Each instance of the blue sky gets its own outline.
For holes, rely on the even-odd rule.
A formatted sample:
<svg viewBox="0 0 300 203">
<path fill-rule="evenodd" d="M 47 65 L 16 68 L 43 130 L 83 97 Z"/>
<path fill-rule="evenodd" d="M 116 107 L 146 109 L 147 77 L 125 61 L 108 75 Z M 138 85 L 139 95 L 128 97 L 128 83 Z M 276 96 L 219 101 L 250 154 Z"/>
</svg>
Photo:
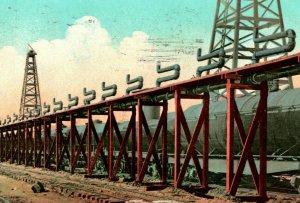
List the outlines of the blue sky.
<svg viewBox="0 0 300 203">
<path fill-rule="evenodd" d="M 1 9 L 0 17 L 1 29 L 1 37 L 0 46 L 7 45 L 12 45 L 20 48 L 29 42 L 39 39 L 44 39 L 51 40 L 63 37 L 68 26 L 73 24 L 75 20 L 87 15 L 96 17 L 101 23 L 102 27 L 106 28 L 112 36 L 113 43 L 116 44 L 123 38 L 129 35 L 134 31 L 141 30 L 154 37 L 170 37 L 176 35 L 182 38 L 200 38 L 201 34 L 200 32 L 207 29 L 207 25 L 211 24 L 213 13 L 203 11 L 214 11 L 215 5 L 208 0 L 203 1 L 195 0 L 184 1 L 180 0 L 117 0 L 113 1 L 109 0 L 56 0 L 48 1 L 10 0 L 2 0 L 0 5 Z"/>
<path fill-rule="evenodd" d="M 1 0 L 0 27 L 0 47 L 9 45 L 16 47 L 21 50 L 28 43 L 41 39 L 45 39 L 49 40 L 63 38 L 66 30 L 68 26 L 73 24 L 75 20 L 87 15 L 96 17 L 101 23 L 102 27 L 108 30 L 112 38 L 112 43 L 117 44 L 126 36 L 130 35 L 134 31 L 141 30 L 147 33 L 154 38 L 160 37 L 169 38 L 173 36 L 178 36 L 183 39 L 190 39 L 203 38 L 205 43 L 209 43 L 211 29 L 216 5 L 216 1 L 210 0 L 63 0 L 51 0 L 47 1 L 43 0 Z M 300 0 L 282 0 L 283 13 L 285 17 L 285 24 L 287 28 L 294 27 L 299 31 L 300 13 L 296 11 L 300 4 Z"/>
</svg>

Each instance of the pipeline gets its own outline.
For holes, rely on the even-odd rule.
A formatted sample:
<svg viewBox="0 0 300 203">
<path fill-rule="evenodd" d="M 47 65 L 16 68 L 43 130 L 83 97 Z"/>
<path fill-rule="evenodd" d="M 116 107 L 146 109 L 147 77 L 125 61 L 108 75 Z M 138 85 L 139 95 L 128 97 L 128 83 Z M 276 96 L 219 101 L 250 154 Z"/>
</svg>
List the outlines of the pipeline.
<svg viewBox="0 0 300 203">
<path fill-rule="evenodd" d="M 162 73 L 170 71 L 173 71 L 174 69 L 174 74 L 172 75 L 167 76 L 159 78 L 156 81 L 156 87 L 160 87 L 161 83 L 166 82 L 171 80 L 175 80 L 179 78 L 180 74 L 180 66 L 178 64 L 171 66 L 163 68 L 161 68 L 161 66 L 160 62 L 158 62 L 156 68 L 157 73 Z"/>
<path fill-rule="evenodd" d="M 245 84 L 258 84 L 263 81 L 266 81 L 295 75 L 300 74 L 300 69 L 298 69 L 294 67 L 291 68 L 282 70 L 282 71 L 276 73 L 264 74 L 255 74 L 251 76 L 241 78 L 241 79 L 240 83 Z M 192 94 L 190 95 L 200 94 L 204 92 L 211 92 L 215 90 L 222 89 L 226 87 L 225 83 L 222 84 L 201 86 L 189 89 L 186 90 L 185 94 Z M 169 100 L 174 98 L 174 94 L 175 93 L 171 92 L 170 93 L 166 93 L 161 95 L 158 95 L 151 97 L 150 101 L 153 102 L 158 102 L 164 100 Z M 137 104 L 137 103 L 138 102 L 134 101 L 133 102 L 123 103 L 125 104 L 120 104 L 115 107 L 122 107 L 133 106 Z"/>
<path fill-rule="evenodd" d="M 130 79 L 130 74 L 127 74 L 126 79 L 126 83 L 128 84 L 132 84 L 138 82 L 138 84 L 131 87 L 128 87 L 126 90 L 126 95 L 127 95 L 131 94 L 129 93 L 135 90 L 142 89 L 143 85 L 143 77 L 141 76 L 135 77 L 137 78 Z"/>
<path fill-rule="evenodd" d="M 78 104 L 78 96 L 72 97 L 71 98 L 71 94 L 68 94 L 68 101 L 72 103 L 69 103 L 68 105 L 68 109 L 70 109 L 74 106 L 77 106 Z"/>
<path fill-rule="evenodd" d="M 225 63 L 225 53 L 224 49 L 221 49 L 208 54 L 203 56 L 201 56 L 201 49 L 198 50 L 197 61 L 201 61 L 213 58 L 219 56 L 219 61 L 215 63 L 210 64 L 205 66 L 199 66 L 196 71 L 196 75 L 199 76 L 205 71 L 211 70 L 217 68 L 221 68 Z"/>
<path fill-rule="evenodd" d="M 115 84 L 109 86 L 105 86 L 105 82 L 102 82 L 102 91 L 113 90 L 110 92 L 102 95 L 102 101 L 105 101 L 106 98 L 113 96 L 115 96 L 117 91 L 117 85 Z"/>
<path fill-rule="evenodd" d="M 282 70 L 281 71 L 276 73 L 262 74 L 254 74 L 251 76 L 246 77 L 242 78 L 241 79 L 240 83 L 245 84 L 259 84 L 263 81 L 267 81 L 285 77 L 293 76 L 299 74 L 300 74 L 300 69 L 298 69 L 294 67 L 291 68 Z M 210 92 L 214 90 L 221 89 L 225 88 L 226 86 L 225 82 L 224 84 L 213 85 L 209 85 L 197 87 L 190 90 L 192 94 L 199 94 L 205 92 Z"/>
<path fill-rule="evenodd" d="M 95 99 L 96 97 L 96 91 L 94 90 L 87 91 L 85 87 L 83 90 L 83 95 L 86 96 L 91 96 L 85 99 L 84 100 L 84 105 L 89 105 L 91 101 Z"/>
<path fill-rule="evenodd" d="M 254 74 L 251 76 L 244 78 L 242 78 L 241 82 L 256 84 L 258 84 L 262 81 L 267 81 L 276 79 L 286 77 L 288 77 L 300 74 L 300 70 L 297 68 L 293 67 L 291 68 L 282 70 L 282 71 L 276 73 L 262 74 Z"/>
<path fill-rule="evenodd" d="M 288 37 L 288 42 L 286 45 L 270 49 L 262 50 L 263 51 L 254 52 L 253 57 L 253 62 L 256 63 L 258 62 L 261 57 L 269 56 L 292 51 L 295 47 L 296 43 L 295 37 L 296 39 L 296 34 L 294 30 L 290 29 L 289 29 L 284 32 L 279 33 L 272 35 L 267 36 L 259 38 L 254 38 L 254 42 L 257 43 L 259 43 L 271 41 L 283 38 Z"/>
<path fill-rule="evenodd" d="M 56 106 L 53 110 L 54 113 L 60 110 L 62 110 L 63 106 L 63 102 L 61 101 L 56 101 L 56 98 L 53 98 L 53 104 L 57 106 L 57 108 Z"/>
</svg>

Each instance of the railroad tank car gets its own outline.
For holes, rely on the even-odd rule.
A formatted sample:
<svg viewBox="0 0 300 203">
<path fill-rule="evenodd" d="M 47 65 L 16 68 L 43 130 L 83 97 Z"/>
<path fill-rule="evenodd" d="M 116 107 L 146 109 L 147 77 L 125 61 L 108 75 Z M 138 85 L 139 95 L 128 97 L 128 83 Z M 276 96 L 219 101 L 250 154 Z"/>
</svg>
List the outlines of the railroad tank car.
<svg viewBox="0 0 300 203">
<path fill-rule="evenodd" d="M 300 88 L 285 90 L 269 93 L 268 102 L 267 142 L 267 154 L 274 156 L 300 156 L 300 149 L 299 151 L 300 142 Z M 217 154 L 224 155 L 226 152 L 226 119 L 227 101 L 211 102 L 210 105 L 210 129 L 209 145 L 211 154 Z M 241 114 L 241 118 L 243 121 L 246 132 L 249 128 L 253 117 L 255 113 L 259 98 L 259 96 L 245 96 L 236 98 L 236 102 Z M 190 107 L 184 112 L 189 126 L 192 130 L 195 127 L 202 105 L 194 105 Z M 237 129 L 235 126 L 235 141 L 234 139 L 235 154 L 239 154 L 242 150 Z M 253 148 L 254 154 L 258 154 L 259 145 L 258 142 L 258 136 L 255 137 Z M 168 127 L 170 131 L 174 132 L 174 126 L 169 125 Z M 202 137 L 199 136 L 198 147 L 202 142 Z"/>
<path fill-rule="evenodd" d="M 300 89 L 296 87 L 296 89 L 284 90 L 269 93 L 268 102 L 267 154 L 273 157 L 287 157 L 300 156 L 300 152 L 299 148 L 300 144 L 300 120 Z M 211 155 L 226 155 L 226 122 L 227 100 L 222 101 L 210 101 L 210 117 L 209 146 Z M 252 95 L 250 96 L 242 96 L 235 99 L 240 112 L 246 132 L 247 132 L 251 123 L 252 119 L 255 114 L 259 96 Z M 184 111 L 185 116 L 191 132 L 192 132 L 196 125 L 202 107 L 201 103 L 196 105 L 193 105 Z M 167 134 L 168 138 L 168 154 L 174 153 L 174 113 L 168 113 L 168 129 Z M 147 120 L 150 130 L 153 134 L 157 125 L 159 117 L 159 110 L 145 110 Z M 237 128 L 235 126 L 234 150 L 235 154 L 240 154 L 242 149 L 241 143 L 238 134 Z M 99 135 L 103 133 L 105 123 L 97 121 L 94 121 L 96 130 Z M 129 121 L 118 123 L 121 132 L 124 136 Z M 184 131 L 182 129 L 182 154 L 187 150 L 187 142 L 184 135 Z M 254 154 L 258 154 L 259 147 L 258 140 L 258 136 L 256 136 L 254 141 L 253 150 Z M 147 151 L 149 145 L 144 131 L 143 144 L 143 151 Z M 202 132 L 197 141 L 197 151 L 201 152 Z M 86 124 L 81 126 L 77 126 L 78 133 L 82 136 L 85 130 Z M 157 142 L 157 150 L 159 153 L 161 146 L 161 139 L 159 138 Z M 119 147 L 119 144 L 116 138 L 114 144 L 116 151 Z M 128 139 L 128 149 L 130 152 L 131 139 L 131 135 Z M 104 149 L 108 147 L 108 136 L 104 143 Z M 64 134 L 68 134 L 69 128 L 64 128 Z M 94 138 L 91 139 L 94 146 L 96 145 Z M 55 131 L 52 131 L 52 136 L 55 136 Z"/>
</svg>

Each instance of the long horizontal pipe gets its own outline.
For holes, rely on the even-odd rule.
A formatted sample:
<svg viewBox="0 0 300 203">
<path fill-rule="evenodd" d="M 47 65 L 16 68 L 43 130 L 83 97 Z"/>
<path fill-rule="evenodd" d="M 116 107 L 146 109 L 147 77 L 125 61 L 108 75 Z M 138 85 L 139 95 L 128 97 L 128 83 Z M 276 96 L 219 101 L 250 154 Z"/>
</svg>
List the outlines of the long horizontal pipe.
<svg viewBox="0 0 300 203">
<path fill-rule="evenodd" d="M 300 74 L 300 53 L 292 55 L 283 57 L 270 61 L 250 65 L 235 69 L 201 77 L 191 78 L 193 79 L 175 83 L 161 87 L 152 88 L 121 97 L 115 98 L 89 105 L 70 109 L 39 117 L 2 126 L 0 128 L 13 125 L 20 123 L 24 123 L 36 120 L 39 121 L 43 121 L 43 119 L 48 119 L 55 118 L 55 116 L 67 117 L 71 113 L 82 115 L 89 110 L 96 113 L 111 105 L 120 107 L 121 106 L 125 107 L 127 106 L 135 105 L 137 98 L 142 98 L 151 101 L 150 99 L 157 100 L 169 99 L 173 98 L 173 92 L 177 89 L 183 90 L 190 94 L 198 94 L 202 92 L 208 92 L 217 89 L 221 89 L 225 87 L 226 80 L 222 79 L 229 74 L 241 75 L 241 83 L 256 83 L 262 81 Z"/>
</svg>

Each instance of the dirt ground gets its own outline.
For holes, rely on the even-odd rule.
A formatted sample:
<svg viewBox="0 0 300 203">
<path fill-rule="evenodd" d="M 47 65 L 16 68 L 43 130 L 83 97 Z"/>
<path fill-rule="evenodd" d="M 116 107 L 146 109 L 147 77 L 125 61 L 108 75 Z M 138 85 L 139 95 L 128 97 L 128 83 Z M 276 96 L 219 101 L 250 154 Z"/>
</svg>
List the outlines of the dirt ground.
<svg viewBox="0 0 300 203">
<path fill-rule="evenodd" d="M 171 186 L 152 191 L 145 190 L 145 186 L 133 182 L 113 181 L 103 178 L 86 178 L 81 174 L 72 174 L 62 171 L 52 171 L 47 169 L 27 167 L 20 165 L 16 165 L 5 163 L 0 163 L 0 202 L 8 203 L 2 200 L 6 199 L 10 202 L 28 202 L 32 203 L 37 202 L 47 203 L 74 202 L 100 202 L 97 198 L 100 198 L 101 202 L 114 202 L 109 200 L 116 200 L 129 203 L 143 203 L 147 202 L 162 203 L 193 202 L 202 203 L 209 202 L 213 203 L 234 202 L 240 202 L 240 199 L 236 199 L 225 194 L 224 177 L 218 174 L 210 174 L 210 189 L 208 193 L 202 192 L 198 188 L 188 187 L 184 189 L 175 189 Z M 289 180 L 290 174 L 285 177 L 275 177 L 270 176 L 267 182 L 268 190 L 269 203 L 289 203 L 300 202 L 300 195 L 295 189 L 290 186 Z M 242 178 L 241 183 L 241 187 L 238 193 L 242 196 L 252 196 L 256 194 L 255 189 L 248 186 L 252 178 L 247 176 Z M 34 193 L 31 189 L 32 184 L 36 183 L 37 181 L 43 183 L 48 191 L 44 193 Z"/>
<path fill-rule="evenodd" d="M 28 184 L 24 182 L 17 181 L 13 179 L 1 175 L 0 178 L 0 203 L 4 202 L 5 203 L 6 201 L 14 203 L 50 203 L 69 202 L 79 203 L 86 202 L 81 200 L 73 199 L 70 201 L 70 198 L 65 197 L 59 194 L 54 192 L 48 191 L 41 193 L 34 193 L 31 189 L 32 184 Z"/>
</svg>

